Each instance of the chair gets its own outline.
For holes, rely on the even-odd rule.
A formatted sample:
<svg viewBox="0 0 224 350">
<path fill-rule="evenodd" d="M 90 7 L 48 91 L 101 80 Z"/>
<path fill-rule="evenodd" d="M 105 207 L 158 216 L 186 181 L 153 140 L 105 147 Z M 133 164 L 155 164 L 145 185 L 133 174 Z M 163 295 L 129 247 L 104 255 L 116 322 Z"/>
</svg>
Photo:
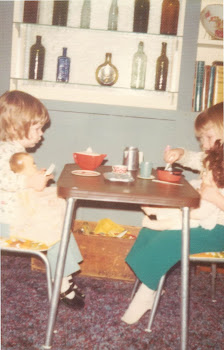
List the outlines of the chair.
<svg viewBox="0 0 224 350">
<path fill-rule="evenodd" d="M 224 263 L 224 250 L 223 252 L 213 253 L 202 253 L 191 255 L 190 254 L 189 260 L 193 262 L 203 262 L 207 263 L 207 262 L 211 263 L 211 278 L 212 276 L 211 290 L 212 302 L 216 302 L 215 295 L 215 286 L 216 272 L 217 264 L 220 263 Z M 144 330 L 147 332 L 151 332 L 152 330 L 152 326 L 157 309 L 159 303 L 163 288 L 166 276 L 166 274 L 160 278 L 160 280 L 158 286 L 157 291 L 153 305 L 150 314 L 147 328 Z M 133 298 L 140 282 L 137 278 L 136 280 L 132 291 L 131 298 L 132 299 Z"/>
<path fill-rule="evenodd" d="M 47 246 L 39 244 L 39 243 L 31 241 L 26 240 L 14 239 L 8 239 L 4 237 L 0 239 L 1 244 L 0 245 L 0 249 L 3 251 L 17 254 L 34 255 L 41 259 L 44 262 L 46 270 L 47 285 L 48 293 L 48 300 L 50 301 L 52 294 L 52 282 L 50 266 L 48 259 L 45 253 L 44 253 L 48 248 Z"/>
</svg>

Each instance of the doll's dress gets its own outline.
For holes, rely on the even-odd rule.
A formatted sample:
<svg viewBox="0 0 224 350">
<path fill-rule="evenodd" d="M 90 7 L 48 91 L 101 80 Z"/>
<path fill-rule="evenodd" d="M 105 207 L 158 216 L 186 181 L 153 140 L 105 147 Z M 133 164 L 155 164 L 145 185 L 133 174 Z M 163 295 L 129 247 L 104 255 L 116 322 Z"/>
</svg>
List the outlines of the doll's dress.
<svg viewBox="0 0 224 350">
<path fill-rule="evenodd" d="M 48 246 L 51 246 L 60 240 L 62 229 L 66 203 L 64 199 L 57 197 L 56 187 L 46 187 L 43 191 L 39 192 L 32 189 L 26 189 L 18 192 L 17 199 L 17 208 L 14 221 L 10 226 L 10 236 L 44 243 Z"/>
</svg>

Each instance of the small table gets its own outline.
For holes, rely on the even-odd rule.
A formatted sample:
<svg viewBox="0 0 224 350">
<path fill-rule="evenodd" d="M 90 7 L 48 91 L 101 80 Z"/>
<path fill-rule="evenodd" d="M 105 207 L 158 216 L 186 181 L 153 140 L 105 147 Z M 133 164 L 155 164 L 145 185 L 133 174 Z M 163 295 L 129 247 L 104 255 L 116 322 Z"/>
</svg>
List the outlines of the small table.
<svg viewBox="0 0 224 350">
<path fill-rule="evenodd" d="M 189 208 L 194 207 L 198 207 L 200 199 L 198 192 L 184 179 L 181 180 L 181 185 L 165 184 L 142 179 L 136 177 L 134 182 L 127 183 L 119 182 L 112 182 L 104 179 L 103 172 L 111 172 L 111 166 L 100 166 L 97 170 L 102 175 L 91 177 L 78 176 L 71 173 L 80 168 L 75 164 L 66 164 L 57 183 L 58 191 L 58 196 L 66 199 L 67 203 L 63 229 L 55 276 L 52 299 L 51 299 L 46 338 L 44 348 L 49 349 L 51 348 L 53 333 L 56 317 L 60 293 L 60 289 L 63 273 L 69 238 L 74 209 L 77 200 L 98 201 L 135 204 L 144 205 L 155 205 L 167 207 L 178 207 L 182 209 L 182 222 L 181 283 L 181 298 L 182 302 L 181 307 L 181 350 L 187 350 L 188 312 L 189 258 Z"/>
</svg>

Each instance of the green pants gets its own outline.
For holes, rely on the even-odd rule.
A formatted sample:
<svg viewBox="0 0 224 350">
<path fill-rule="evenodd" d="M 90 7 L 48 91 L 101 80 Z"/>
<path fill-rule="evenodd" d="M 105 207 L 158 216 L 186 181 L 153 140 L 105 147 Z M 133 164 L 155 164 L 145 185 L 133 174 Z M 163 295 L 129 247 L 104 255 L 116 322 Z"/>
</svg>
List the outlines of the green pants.
<svg viewBox="0 0 224 350">
<path fill-rule="evenodd" d="M 181 230 L 174 230 L 156 231 L 145 228 L 142 228 L 134 245 L 126 258 L 126 261 L 132 269 L 140 281 L 152 289 L 156 290 L 161 277 L 168 272 L 170 268 L 178 262 L 181 258 L 181 241 L 182 239 Z M 192 254 L 204 252 L 216 252 L 224 250 L 224 226 L 218 225 L 212 230 L 207 230 L 200 227 L 190 229 L 190 253 Z"/>
</svg>

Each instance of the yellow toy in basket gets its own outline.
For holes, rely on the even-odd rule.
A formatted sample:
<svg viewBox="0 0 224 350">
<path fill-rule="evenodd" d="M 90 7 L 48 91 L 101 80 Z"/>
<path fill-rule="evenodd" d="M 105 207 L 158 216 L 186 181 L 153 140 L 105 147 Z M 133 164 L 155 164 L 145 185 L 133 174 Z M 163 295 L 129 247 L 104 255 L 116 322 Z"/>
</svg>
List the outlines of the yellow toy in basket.
<svg viewBox="0 0 224 350">
<path fill-rule="evenodd" d="M 110 236 L 113 237 L 120 233 L 121 233 L 126 230 L 120 225 L 115 223 L 110 219 L 106 218 L 105 219 L 101 219 L 97 224 L 94 230 L 95 235 L 96 234 L 100 234 L 104 233 L 106 236 Z"/>
</svg>

